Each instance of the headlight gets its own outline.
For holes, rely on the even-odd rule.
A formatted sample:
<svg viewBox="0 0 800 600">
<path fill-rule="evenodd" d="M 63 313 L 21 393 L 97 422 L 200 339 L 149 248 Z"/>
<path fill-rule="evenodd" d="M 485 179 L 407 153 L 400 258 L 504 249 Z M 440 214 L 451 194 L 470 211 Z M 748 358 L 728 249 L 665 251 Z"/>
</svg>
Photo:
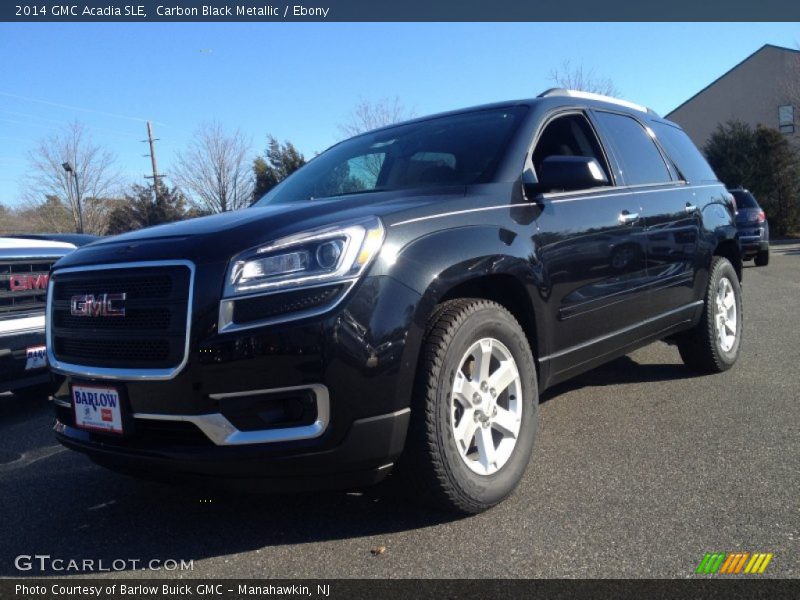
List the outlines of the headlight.
<svg viewBox="0 0 800 600">
<path fill-rule="evenodd" d="M 374 217 L 353 223 L 328 227 L 291 236 L 241 254 L 232 261 L 226 283 L 226 297 L 270 290 L 293 288 L 332 281 L 358 278 L 379 251 L 384 238 L 384 229 L 379 219 Z"/>
</svg>

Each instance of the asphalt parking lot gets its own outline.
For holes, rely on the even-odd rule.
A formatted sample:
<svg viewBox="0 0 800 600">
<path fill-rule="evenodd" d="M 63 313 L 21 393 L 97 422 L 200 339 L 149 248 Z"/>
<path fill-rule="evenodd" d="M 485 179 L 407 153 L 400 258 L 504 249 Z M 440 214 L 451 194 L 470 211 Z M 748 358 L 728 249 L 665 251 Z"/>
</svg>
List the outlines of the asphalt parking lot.
<svg viewBox="0 0 800 600">
<path fill-rule="evenodd" d="M 274 497 L 222 495 L 141 482 L 105 471 L 82 456 L 62 449 L 52 440 L 49 402 L 24 403 L 8 393 L 0 398 L 0 576 L 40 575 L 37 571 L 19 572 L 13 562 L 19 554 L 47 554 L 59 558 L 193 560 L 193 570 L 180 573 L 129 571 L 111 574 L 122 577 L 480 577 L 691 577 L 705 552 L 738 550 L 775 553 L 764 576 L 800 578 L 800 244 L 774 246 L 769 268 L 745 268 L 745 339 L 741 357 L 734 369 L 721 375 L 697 377 L 684 368 L 675 349 L 659 342 L 547 392 L 540 411 L 540 432 L 534 459 L 517 493 L 498 508 L 476 517 L 458 519 L 410 504 L 380 489 L 360 494 L 316 494 Z"/>
</svg>

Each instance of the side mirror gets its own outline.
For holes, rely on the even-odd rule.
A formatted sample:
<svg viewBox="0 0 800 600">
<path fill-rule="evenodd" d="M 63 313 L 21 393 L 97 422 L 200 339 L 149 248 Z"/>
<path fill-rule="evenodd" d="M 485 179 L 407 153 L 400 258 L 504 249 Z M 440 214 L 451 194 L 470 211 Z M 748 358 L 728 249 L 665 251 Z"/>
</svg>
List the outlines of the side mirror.
<svg viewBox="0 0 800 600">
<path fill-rule="evenodd" d="M 574 156 L 552 155 L 544 159 L 541 164 L 537 187 L 540 192 L 559 190 L 575 190 L 586 189 L 599 186 L 608 185 L 609 181 L 603 170 L 594 158 L 581 156 Z"/>
</svg>

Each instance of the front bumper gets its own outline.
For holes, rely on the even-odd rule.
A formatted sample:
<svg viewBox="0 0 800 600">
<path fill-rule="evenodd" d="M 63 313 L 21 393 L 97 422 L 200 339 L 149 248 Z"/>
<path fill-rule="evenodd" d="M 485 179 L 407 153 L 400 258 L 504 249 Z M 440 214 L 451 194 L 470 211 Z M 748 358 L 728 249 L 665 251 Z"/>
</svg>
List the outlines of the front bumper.
<svg viewBox="0 0 800 600">
<path fill-rule="evenodd" d="M 213 308 L 195 311 L 191 326 L 192 337 L 185 366 L 170 380 L 148 380 L 70 375 L 56 394 L 55 436 L 63 445 L 89 455 L 92 460 L 111 469 L 153 479 L 198 481 L 245 489 L 285 490 L 352 487 L 373 483 L 385 476 L 402 451 L 405 438 L 417 351 L 414 340 L 421 340 L 421 327 L 413 321 L 419 294 L 389 277 L 366 278 L 337 309 L 321 317 L 221 334 L 214 333 L 214 300 L 195 295 L 195 306 Z M 232 429 L 231 407 L 243 396 L 303 389 L 324 390 L 326 405 L 323 411 L 317 394 L 316 430 L 308 421 L 289 436 L 285 427 L 261 430 L 239 425 Z M 122 438 L 75 428 L 69 389 L 71 383 L 113 385 L 122 390 L 131 419 L 130 433 Z M 253 415 L 244 415 L 243 420 L 252 422 Z"/>
<path fill-rule="evenodd" d="M 159 481 L 204 484 L 231 489 L 258 491 L 295 491 L 317 489 L 343 489 L 377 483 L 391 471 L 391 466 L 403 449 L 410 411 L 405 409 L 393 413 L 355 420 L 341 444 L 327 450 L 281 453 L 266 445 L 244 446 L 182 446 L 164 441 L 158 447 L 148 448 L 125 441 L 102 437 L 64 424 L 59 417 L 54 427 L 56 438 L 67 447 L 89 455 L 93 461 L 107 468 L 127 474 Z"/>
<path fill-rule="evenodd" d="M 33 347 L 40 347 L 45 345 L 45 336 L 42 330 L 0 335 L 0 392 L 9 391 L 35 386 L 49 382 L 51 378 L 46 366 L 33 369 L 27 369 L 27 349 Z"/>
</svg>

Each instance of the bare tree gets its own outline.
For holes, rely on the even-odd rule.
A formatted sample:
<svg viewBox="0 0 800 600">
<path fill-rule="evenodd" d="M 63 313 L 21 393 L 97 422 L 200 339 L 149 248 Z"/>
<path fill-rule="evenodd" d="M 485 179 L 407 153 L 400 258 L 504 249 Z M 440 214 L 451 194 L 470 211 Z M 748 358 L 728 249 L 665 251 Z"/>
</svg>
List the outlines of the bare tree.
<svg viewBox="0 0 800 600">
<path fill-rule="evenodd" d="M 229 134 L 218 121 L 200 125 L 187 149 L 179 153 L 173 171 L 173 178 L 195 206 L 202 210 L 214 213 L 236 210 L 247 207 L 252 200 L 254 185 L 254 177 L 250 161 L 251 144 L 238 129 Z"/>
<path fill-rule="evenodd" d="M 106 222 L 106 198 L 113 194 L 119 183 L 119 176 L 115 166 L 115 157 L 113 153 L 93 143 L 83 124 L 75 120 L 61 130 L 41 140 L 36 148 L 29 153 L 29 174 L 25 181 L 25 188 L 22 195 L 24 206 L 33 213 L 42 217 L 42 226 L 60 229 L 64 227 L 63 212 L 51 210 L 60 204 L 71 217 L 73 229 L 78 232 L 82 221 L 84 232 L 99 234 L 104 233 Z M 63 163 L 69 163 L 72 172 L 65 171 Z M 79 183 L 76 187 L 75 174 Z"/>
<path fill-rule="evenodd" d="M 603 77 L 597 76 L 593 68 L 585 69 L 582 64 L 573 66 L 570 60 L 564 60 L 560 67 L 552 70 L 549 78 L 557 87 L 588 92 L 615 97 L 619 97 L 620 93 L 611 79 Z"/>
<path fill-rule="evenodd" d="M 351 137 L 372 130 L 399 122 L 414 117 L 414 111 L 406 108 L 401 102 L 398 96 L 392 98 L 383 98 L 376 101 L 369 101 L 361 100 L 354 108 L 347 121 L 339 125 L 339 129 L 343 137 Z"/>
</svg>

